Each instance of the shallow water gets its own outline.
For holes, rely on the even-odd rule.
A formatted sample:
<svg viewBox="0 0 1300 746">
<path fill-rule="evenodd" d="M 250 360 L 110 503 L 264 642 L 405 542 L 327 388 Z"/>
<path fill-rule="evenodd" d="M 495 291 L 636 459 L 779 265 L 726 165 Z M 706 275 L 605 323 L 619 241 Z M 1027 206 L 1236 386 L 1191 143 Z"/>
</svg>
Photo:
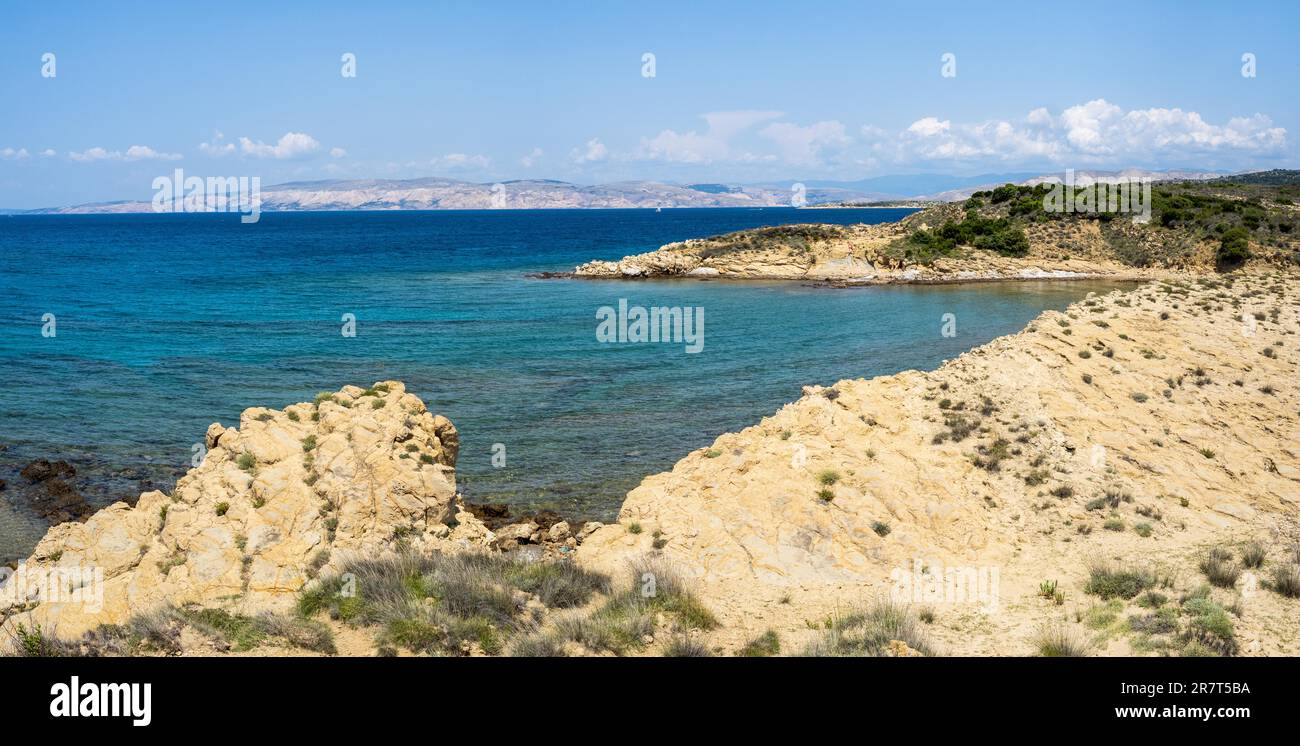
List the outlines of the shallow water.
<svg viewBox="0 0 1300 746">
<path fill-rule="evenodd" d="M 529 280 L 529 271 L 564 270 L 591 258 L 615 259 L 675 240 L 792 221 L 875 222 L 898 219 L 908 210 L 819 210 L 815 216 L 773 208 L 642 211 L 483 211 L 267 214 L 254 226 L 227 215 L 164 215 L 0 217 L 0 372 L 0 445 L 0 478 L 17 483 L 16 470 L 33 457 L 64 458 L 78 467 L 78 485 L 97 505 L 171 483 L 212 421 L 233 424 L 244 407 L 283 406 L 344 385 L 396 378 L 461 429 L 460 486 L 470 499 L 556 509 L 568 514 L 612 518 L 626 490 L 722 433 L 752 424 L 800 395 L 800 386 L 935 366 L 965 350 L 1020 328 L 1037 314 L 1114 285 L 1095 282 L 1050 282 L 832 289 L 789 282 Z M 690 355 L 683 344 L 605 344 L 596 340 L 597 310 L 624 298 L 633 306 L 703 307 L 704 350 Z M 20 507 L 0 503 L 0 559 L 25 554 L 44 528 Z M 42 337 L 42 315 L 55 314 L 57 336 Z M 358 319 L 355 338 L 339 333 L 346 313 Z M 957 336 L 940 335 L 946 313 L 956 316 Z M 494 443 L 505 446 L 506 467 L 492 466 Z"/>
</svg>

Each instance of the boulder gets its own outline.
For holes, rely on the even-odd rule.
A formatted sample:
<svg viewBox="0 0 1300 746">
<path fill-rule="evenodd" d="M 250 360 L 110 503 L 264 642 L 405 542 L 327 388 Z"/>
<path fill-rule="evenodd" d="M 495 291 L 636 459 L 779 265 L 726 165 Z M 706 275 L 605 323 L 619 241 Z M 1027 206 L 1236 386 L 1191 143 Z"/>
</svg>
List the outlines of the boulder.
<svg viewBox="0 0 1300 746">
<path fill-rule="evenodd" d="M 539 531 L 539 527 L 535 522 L 528 521 L 526 522 L 513 524 L 502 527 L 496 530 L 496 535 L 499 542 L 516 541 L 520 543 L 529 543 L 536 540 Z"/>
<path fill-rule="evenodd" d="M 569 524 L 565 521 L 561 521 L 552 525 L 547 532 L 547 538 L 550 542 L 561 543 L 571 536 L 571 530 Z"/>
<path fill-rule="evenodd" d="M 596 521 L 587 521 L 579 531 L 576 536 L 577 542 L 582 542 L 593 533 L 604 526 L 603 523 Z"/>
</svg>

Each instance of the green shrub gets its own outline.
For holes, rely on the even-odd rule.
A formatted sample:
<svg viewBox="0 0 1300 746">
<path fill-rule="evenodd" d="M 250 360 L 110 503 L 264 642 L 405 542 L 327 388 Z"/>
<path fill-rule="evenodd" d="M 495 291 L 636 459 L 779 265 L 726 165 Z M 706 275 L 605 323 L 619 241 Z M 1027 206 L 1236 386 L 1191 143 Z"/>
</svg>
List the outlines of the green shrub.
<svg viewBox="0 0 1300 746">
<path fill-rule="evenodd" d="M 1219 587 L 1232 588 L 1240 576 L 1241 569 L 1231 558 L 1231 554 L 1222 549 L 1212 549 L 1202 560 L 1199 567 L 1211 584 Z"/>
<path fill-rule="evenodd" d="M 324 624 L 267 613 L 256 616 L 233 615 L 223 610 L 192 607 L 179 609 L 166 606 L 136 615 L 119 625 L 102 625 L 73 639 L 59 639 L 43 634 L 39 628 L 29 629 L 20 624 L 11 635 L 17 643 L 15 654 L 29 656 L 93 657 L 147 655 L 179 655 L 182 651 L 182 633 L 187 628 L 213 640 L 222 648 L 243 652 L 270 641 L 328 654 L 337 652 L 331 634 Z"/>
<path fill-rule="evenodd" d="M 778 655 L 780 651 L 780 642 L 777 633 L 771 630 L 767 630 L 740 649 L 738 655 L 744 657 L 768 657 Z"/>
<path fill-rule="evenodd" d="M 1272 588 L 1280 594 L 1289 598 L 1300 598 L 1300 565 L 1289 563 L 1279 565 L 1274 568 Z"/>
<path fill-rule="evenodd" d="M 1261 567 L 1265 562 L 1267 550 L 1260 542 L 1253 541 L 1246 544 L 1241 551 L 1241 560 L 1244 567 L 1253 569 Z"/>
<path fill-rule="evenodd" d="M 1250 257 L 1249 242 L 1249 233 L 1245 228 L 1238 226 L 1229 229 L 1223 233 L 1220 244 L 1216 252 L 1216 259 L 1219 264 L 1225 266 L 1233 266 L 1241 264 Z"/>
<path fill-rule="evenodd" d="M 1039 630 L 1031 641 L 1039 657 L 1083 657 L 1088 655 L 1092 645 L 1076 632 L 1063 624 L 1044 625 Z"/>
<path fill-rule="evenodd" d="M 1132 568 L 1116 567 L 1104 564 L 1096 564 L 1090 568 L 1090 577 L 1084 588 L 1085 592 L 1108 600 L 1114 598 L 1131 599 L 1139 593 L 1155 585 L 1156 581 L 1152 572 Z"/>
<path fill-rule="evenodd" d="M 863 610 L 832 618 L 822 637 L 808 648 L 804 655 L 820 657 L 853 656 L 881 656 L 889 653 L 891 641 L 901 641 L 912 649 L 924 655 L 933 655 L 933 650 L 919 619 L 908 607 L 889 601 L 880 601 Z"/>
<path fill-rule="evenodd" d="M 632 565 L 630 581 L 625 589 L 614 594 L 592 613 L 566 616 L 557 620 L 551 633 L 561 640 L 574 642 L 594 651 L 608 651 L 619 654 L 644 648 L 646 636 L 653 634 L 657 617 L 664 617 L 676 626 L 679 637 L 688 630 L 710 630 L 719 626 L 716 617 L 691 593 L 683 579 L 665 565 L 654 561 L 643 561 Z"/>
<path fill-rule="evenodd" d="M 1172 607 L 1165 607 L 1154 613 L 1129 616 L 1128 625 L 1133 632 L 1148 634 L 1170 634 L 1175 633 L 1179 630 L 1178 611 Z"/>
<path fill-rule="evenodd" d="M 1184 645 L 1194 643 L 1218 654 L 1226 656 L 1234 655 L 1238 648 L 1232 620 L 1224 608 L 1205 596 L 1196 596 L 1183 603 L 1183 610 L 1190 618 L 1183 636 Z"/>
<path fill-rule="evenodd" d="M 711 657 L 711 653 L 701 640 L 688 634 L 675 634 L 663 651 L 663 657 Z"/>
<path fill-rule="evenodd" d="M 534 625 L 529 611 L 515 599 L 517 591 L 532 595 L 546 608 L 567 609 L 583 605 L 595 594 L 609 591 L 609 578 L 582 569 L 568 561 L 526 562 L 498 554 L 474 553 L 424 555 L 409 551 L 389 557 L 355 560 L 345 564 L 338 575 L 321 578 L 308 586 L 299 596 L 298 611 L 306 618 L 322 612 L 351 625 L 378 627 L 378 643 L 422 653 L 463 654 L 466 645 L 474 644 L 491 656 L 503 651 L 509 637 Z"/>
<path fill-rule="evenodd" d="M 1167 596 L 1156 591 L 1148 591 L 1137 598 L 1137 604 L 1144 608 L 1157 608 L 1165 604 L 1169 600 Z"/>
</svg>

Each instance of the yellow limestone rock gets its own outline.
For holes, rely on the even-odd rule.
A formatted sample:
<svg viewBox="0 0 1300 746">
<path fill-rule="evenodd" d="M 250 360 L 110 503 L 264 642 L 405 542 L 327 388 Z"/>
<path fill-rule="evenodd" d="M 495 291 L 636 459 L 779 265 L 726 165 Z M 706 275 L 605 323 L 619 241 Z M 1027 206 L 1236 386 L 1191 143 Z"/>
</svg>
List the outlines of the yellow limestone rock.
<svg viewBox="0 0 1300 746">
<path fill-rule="evenodd" d="M 252 408 L 244 411 L 237 429 L 214 424 L 206 432 L 207 451 L 202 463 L 179 480 L 171 496 L 157 491 L 144 493 L 133 508 L 121 502 L 102 509 L 85 522 L 53 526 L 0 595 L 0 613 L 71 636 L 101 623 L 121 623 L 136 613 L 161 604 L 225 605 L 242 612 L 285 609 L 313 572 L 329 569 L 351 554 L 380 552 L 398 533 L 415 542 L 485 544 L 492 535 L 457 505 L 455 471 L 459 435 L 449 419 L 433 414 L 399 382 L 388 381 L 366 390 L 350 385 L 316 403 L 294 404 L 282 410 Z M 91 584 L 74 600 L 71 587 L 90 578 Z M 102 599 L 92 585 L 101 577 Z"/>
</svg>

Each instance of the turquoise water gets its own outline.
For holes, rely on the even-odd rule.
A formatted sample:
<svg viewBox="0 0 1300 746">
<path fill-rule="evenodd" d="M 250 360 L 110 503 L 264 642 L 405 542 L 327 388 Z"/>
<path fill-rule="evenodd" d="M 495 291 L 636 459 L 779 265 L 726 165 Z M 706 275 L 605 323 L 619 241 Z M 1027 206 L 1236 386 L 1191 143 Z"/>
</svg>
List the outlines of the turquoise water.
<svg viewBox="0 0 1300 746">
<path fill-rule="evenodd" d="M 810 219 L 807 213 L 779 209 L 483 211 L 266 214 L 253 226 L 228 215 L 0 216 L 0 446 L 0 478 L 17 483 L 16 469 L 34 457 L 63 458 L 78 466 L 78 487 L 98 505 L 172 482 L 211 422 L 235 423 L 242 408 L 257 405 L 280 407 L 341 386 L 396 378 L 457 425 L 463 437 L 458 476 L 467 498 L 611 518 L 628 489 L 724 432 L 747 426 L 799 396 L 801 386 L 930 366 L 1018 328 L 1045 308 L 1061 308 L 1098 284 L 1049 282 L 985 285 L 832 289 L 791 283 L 639 282 L 529 279 L 529 271 L 566 270 L 590 258 L 614 259 L 679 239 Z M 704 351 L 688 355 L 681 344 L 602 344 L 596 339 L 597 309 L 624 298 L 632 305 L 704 308 Z M 21 508 L 0 500 L 0 556 L 22 554 L 43 528 Z M 898 220 L 907 210 L 818 210 L 813 220 L 840 223 Z M 957 337 L 939 335 L 945 312 L 957 316 Z M 345 312 L 358 319 L 355 338 L 339 334 Z M 42 337 L 42 315 L 55 314 L 58 336 Z M 505 446 L 506 467 L 492 465 L 493 443 Z"/>
</svg>

